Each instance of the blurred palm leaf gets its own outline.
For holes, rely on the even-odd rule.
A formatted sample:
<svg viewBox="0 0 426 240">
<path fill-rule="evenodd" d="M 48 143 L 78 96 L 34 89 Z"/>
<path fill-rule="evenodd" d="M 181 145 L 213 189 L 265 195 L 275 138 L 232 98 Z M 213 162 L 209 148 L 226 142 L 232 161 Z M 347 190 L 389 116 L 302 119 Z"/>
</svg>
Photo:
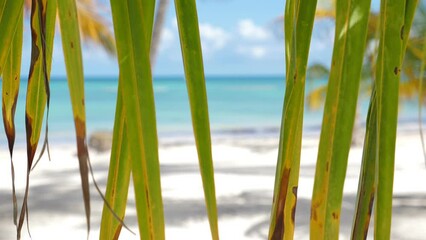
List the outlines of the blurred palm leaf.
<svg viewBox="0 0 426 240">
<path fill-rule="evenodd" d="M 104 16 L 109 13 L 105 6 L 104 6 L 96 0 L 76 0 L 77 9 L 78 15 L 78 19 L 80 30 L 81 36 L 83 40 L 102 46 L 105 51 L 111 55 L 116 55 L 115 42 L 113 34 L 111 30 L 110 24 Z M 25 0 L 25 9 L 29 12 L 31 8 L 31 0 Z"/>
<path fill-rule="evenodd" d="M 88 41 L 101 45 L 109 54 L 114 55 L 116 54 L 115 43 L 113 35 L 109 25 L 106 19 L 102 16 L 101 12 L 97 12 L 96 9 L 101 9 L 102 7 L 99 2 L 95 2 L 94 0 L 77 0 L 77 6 L 78 18 L 80 29 L 82 35 L 82 39 Z"/>
</svg>

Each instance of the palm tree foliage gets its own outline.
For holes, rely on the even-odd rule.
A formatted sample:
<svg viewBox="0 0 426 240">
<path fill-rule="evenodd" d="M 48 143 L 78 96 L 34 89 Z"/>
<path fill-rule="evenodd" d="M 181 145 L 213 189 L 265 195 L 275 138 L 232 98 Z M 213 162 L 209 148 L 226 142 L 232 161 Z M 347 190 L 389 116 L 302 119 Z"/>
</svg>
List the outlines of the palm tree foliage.
<svg viewBox="0 0 426 240">
<path fill-rule="evenodd" d="M 422 56 L 422 52 L 426 30 L 426 26 L 424 23 L 426 20 L 426 4 L 424 1 L 419 3 L 414 18 L 411 33 L 408 37 L 408 42 L 402 66 L 402 72 L 400 88 L 400 97 L 403 99 L 410 99 L 416 96 L 419 89 L 420 79 L 420 67 Z M 367 41 L 364 55 L 364 59 L 362 71 L 361 85 L 363 92 L 371 92 L 372 88 L 372 81 L 374 81 L 374 75 L 375 71 L 378 42 L 379 18 L 379 13 L 375 12 L 370 12 L 367 28 Z M 315 88 L 307 97 L 308 106 L 314 109 L 318 109 L 324 101 L 325 97 L 326 86 Z M 312 81 L 326 78 L 330 73 L 330 69 L 326 66 L 320 63 L 316 63 L 308 67 L 308 74 L 312 76 L 307 80 Z M 316 18 L 320 21 L 334 21 L 336 17 L 336 12 L 332 5 L 323 5 L 316 13 Z"/>
<path fill-rule="evenodd" d="M 424 60 L 424 21 L 414 18 L 417 0 L 381 0 L 380 14 L 370 15 L 370 0 L 337 0 L 332 2 L 333 11 L 316 11 L 316 1 L 298 0 L 287 0 L 283 19 L 285 36 L 286 84 L 269 235 L 269 239 L 293 239 L 300 163 L 305 84 L 310 43 L 315 15 L 335 18 L 336 24 L 334 46 L 321 133 L 311 210 L 311 236 L 316 239 L 338 239 L 340 215 L 347 162 L 355 116 L 357 99 L 363 64 L 374 61 L 374 83 L 370 103 L 357 201 L 352 234 L 353 239 L 366 238 L 373 205 L 375 206 L 375 235 L 377 239 L 390 239 L 390 229 L 399 82 L 422 74 L 408 68 L 417 64 L 407 65 L 414 59 Z M 111 52 L 117 47 L 117 58 L 120 71 L 114 132 L 104 209 L 101 222 L 100 239 L 117 239 L 123 226 L 129 185 L 131 175 L 134 186 L 137 217 L 141 239 L 165 239 L 164 218 L 161 188 L 154 98 L 150 54 L 155 8 L 155 0 L 111 0 L 115 38 L 111 37 L 107 28 L 103 30 L 99 22 L 86 23 L 92 0 L 28 0 L 0 0 L 0 71 L 3 87 L 3 118 L 12 162 L 15 134 L 14 119 L 20 76 L 20 62 L 22 51 L 23 11 L 30 12 L 32 44 L 31 65 L 29 71 L 26 107 L 27 167 L 25 196 L 18 215 L 18 206 L 13 188 L 14 221 L 17 226 L 18 240 L 28 211 L 30 172 L 34 165 L 35 155 L 42 130 L 42 123 L 46 120 L 45 139 L 42 149 L 48 150 L 48 116 L 50 96 L 49 84 L 56 16 L 59 20 L 77 138 L 76 140 L 88 230 L 90 230 L 90 205 L 88 180 L 91 169 L 86 142 L 86 122 L 84 103 L 84 77 L 80 39 L 89 36 Z M 195 0 L 175 0 L 175 4 L 195 139 L 212 239 L 219 239 L 219 234 L 206 88 Z M 377 51 L 369 51 L 369 41 L 377 41 Z M 424 20 L 425 11 L 423 6 L 418 11 Z"/>
</svg>

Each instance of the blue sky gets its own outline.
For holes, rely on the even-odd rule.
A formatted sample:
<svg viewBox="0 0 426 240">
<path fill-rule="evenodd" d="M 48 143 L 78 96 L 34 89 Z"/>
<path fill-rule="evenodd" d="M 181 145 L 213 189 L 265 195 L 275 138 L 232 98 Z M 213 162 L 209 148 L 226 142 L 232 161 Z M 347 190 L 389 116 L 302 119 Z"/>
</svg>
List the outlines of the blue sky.
<svg viewBox="0 0 426 240">
<path fill-rule="evenodd" d="M 284 1 L 268 0 L 264 1 L 254 0 L 199 0 L 197 3 L 201 36 L 203 49 L 204 65 L 206 75 L 284 75 L 284 43 L 279 31 L 279 26 L 276 22 L 277 18 L 283 15 Z M 173 0 L 168 10 L 157 60 L 154 70 L 154 75 L 182 75 L 183 71 L 177 26 Z M 118 75 L 117 60 L 106 53 L 99 47 L 92 44 L 83 44 L 83 51 L 85 76 L 99 76 Z M 334 33 L 334 28 L 331 22 L 315 23 L 309 62 L 314 63 L 319 62 L 327 65 L 331 60 L 332 48 Z M 52 76 L 65 76 L 65 70 L 59 37 L 56 37 L 53 57 Z M 25 37 L 23 61 L 23 75 L 29 70 L 30 48 L 30 34 L 27 26 L 25 33 Z M 107 0 L 105 4 L 109 7 Z"/>
</svg>

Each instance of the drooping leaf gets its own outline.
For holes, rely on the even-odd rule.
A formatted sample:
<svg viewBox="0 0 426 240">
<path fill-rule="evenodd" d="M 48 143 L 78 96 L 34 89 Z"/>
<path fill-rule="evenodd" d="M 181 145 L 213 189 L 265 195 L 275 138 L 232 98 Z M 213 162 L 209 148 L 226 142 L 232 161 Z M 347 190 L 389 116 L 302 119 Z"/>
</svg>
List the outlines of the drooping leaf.
<svg viewBox="0 0 426 240">
<path fill-rule="evenodd" d="M 0 63 L 0 77 L 3 71 L 4 65 L 9 54 L 11 47 L 12 40 L 14 39 L 14 35 L 18 25 L 20 23 L 19 18 L 22 17 L 23 7 L 23 1 L 9 0 L 1 0 L 0 3 Z"/>
<path fill-rule="evenodd" d="M 340 218 L 344 184 L 347 166 L 349 150 L 352 142 L 352 135 L 355 118 L 361 71 L 367 37 L 367 25 L 369 16 L 371 0 L 336 0 L 336 22 L 333 55 L 328 86 L 319 146 L 311 208 L 311 215 L 310 234 L 320 239 L 337 239 L 339 235 Z"/>
<path fill-rule="evenodd" d="M 13 151 L 15 140 L 15 122 L 14 120 L 19 91 L 21 64 L 22 49 L 23 33 L 23 12 L 21 12 L 21 16 L 19 17 L 16 31 L 12 41 L 8 57 L 4 66 L 2 77 L 2 105 L 3 121 L 4 127 L 8 141 L 8 145 L 9 149 L 11 166 L 12 186 L 13 215 L 13 219 L 15 226 L 17 223 L 17 214 L 18 212 L 16 195 L 15 190 L 15 174 L 13 160 Z"/>
<path fill-rule="evenodd" d="M 375 239 L 390 239 L 390 231 L 392 212 L 392 204 L 395 148 L 398 107 L 398 91 L 401 67 L 409 32 L 417 3 L 417 0 L 396 0 L 392 1 L 388 0 L 382 0 L 381 4 L 380 19 L 380 39 L 376 69 L 377 111 L 377 138 L 376 179 L 377 189 L 375 197 L 376 201 L 375 210 Z"/>
<path fill-rule="evenodd" d="M 123 107 L 126 113 L 126 127 L 132 130 L 127 132 L 127 140 L 132 163 L 132 172 L 135 194 L 137 214 L 141 239 L 164 239 L 164 217 L 161 193 L 161 186 L 158 155 L 158 144 L 156 126 L 154 97 L 153 92 L 151 69 L 149 58 L 150 39 L 152 28 L 152 21 L 146 21 L 145 17 L 152 20 L 155 1 L 127 1 L 111 0 L 111 4 L 117 48 L 118 60 L 120 69 L 119 90 L 123 92 Z M 146 16 L 142 13 L 152 13 Z"/>
<path fill-rule="evenodd" d="M 305 83 L 307 64 L 313 25 L 317 1 L 295 0 L 286 1 L 284 25 L 285 37 L 286 83 L 285 97 L 282 115 L 279 147 L 277 164 L 275 178 L 273 204 L 271 212 L 271 216 L 269 232 L 269 239 L 293 239 L 295 224 L 295 217 L 300 160 L 303 118 Z"/>
<path fill-rule="evenodd" d="M 31 31 L 32 41 L 31 64 L 28 79 L 25 120 L 27 137 L 27 176 L 25 193 L 17 229 L 18 240 L 20 238 L 21 230 L 27 211 L 27 204 L 29 189 L 29 183 L 30 171 L 32 167 L 35 154 L 39 140 L 43 121 L 45 107 L 48 107 L 50 94 L 49 83 L 49 78 L 51 65 L 53 46 L 53 42 L 55 30 L 56 10 L 56 0 L 33 0 L 31 12 Z M 46 134 L 45 147 L 47 142 L 47 121 L 46 124 Z"/>
<path fill-rule="evenodd" d="M 179 32 L 186 79 L 188 93 L 192 117 L 193 127 L 203 185 L 207 212 L 209 220 L 212 239 L 219 239 L 218 221 L 215 188 L 213 162 L 212 155 L 210 129 L 205 80 L 200 37 L 199 30 L 197 12 L 195 0 L 175 0 L 176 13 Z"/>
<path fill-rule="evenodd" d="M 59 16 L 63 51 L 71 100 L 73 112 L 76 133 L 77 147 L 77 152 L 79 164 L 82 188 L 85 208 L 88 234 L 90 230 L 90 202 L 89 179 L 89 174 L 88 163 L 89 159 L 88 152 L 86 130 L 85 100 L 84 95 L 84 78 L 79 29 L 79 25 L 75 0 L 62 0 L 57 3 Z"/>
</svg>

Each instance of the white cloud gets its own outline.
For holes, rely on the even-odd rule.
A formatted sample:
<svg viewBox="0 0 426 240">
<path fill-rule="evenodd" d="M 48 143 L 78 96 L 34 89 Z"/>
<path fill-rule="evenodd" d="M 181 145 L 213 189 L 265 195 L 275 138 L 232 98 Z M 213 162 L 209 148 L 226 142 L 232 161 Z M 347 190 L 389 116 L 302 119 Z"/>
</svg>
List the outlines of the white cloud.
<svg viewBox="0 0 426 240">
<path fill-rule="evenodd" d="M 248 40 L 255 41 L 262 41 L 267 40 L 271 38 L 271 33 L 266 29 L 260 26 L 258 26 L 250 19 L 245 19 L 238 22 L 238 31 L 239 35 Z"/>
<path fill-rule="evenodd" d="M 237 50 L 240 54 L 246 55 L 252 58 L 257 59 L 261 59 L 265 57 L 268 51 L 268 50 L 265 46 L 257 45 L 255 46 L 244 47 L 240 46 Z"/>
<path fill-rule="evenodd" d="M 211 53 L 222 49 L 228 44 L 231 39 L 231 34 L 226 31 L 222 28 L 221 27 L 215 26 L 209 23 L 200 23 L 199 26 L 200 35 L 203 53 L 206 54 L 211 54 Z M 172 24 L 177 30 L 178 28 L 177 19 L 172 20 Z"/>
<path fill-rule="evenodd" d="M 162 51 L 163 51 L 171 47 L 173 44 L 175 37 L 173 33 L 170 29 L 166 28 L 163 28 L 162 31 L 160 43 L 160 47 L 159 50 Z"/>
<path fill-rule="evenodd" d="M 201 23 L 199 26 L 203 50 L 207 52 L 219 50 L 224 48 L 229 41 L 231 37 L 230 36 L 225 30 L 219 27 L 214 26 L 208 23 Z"/>
</svg>

